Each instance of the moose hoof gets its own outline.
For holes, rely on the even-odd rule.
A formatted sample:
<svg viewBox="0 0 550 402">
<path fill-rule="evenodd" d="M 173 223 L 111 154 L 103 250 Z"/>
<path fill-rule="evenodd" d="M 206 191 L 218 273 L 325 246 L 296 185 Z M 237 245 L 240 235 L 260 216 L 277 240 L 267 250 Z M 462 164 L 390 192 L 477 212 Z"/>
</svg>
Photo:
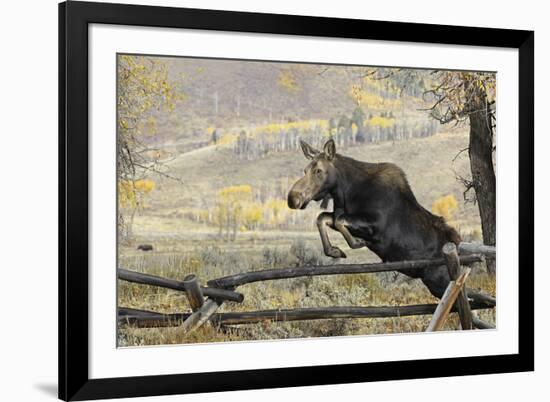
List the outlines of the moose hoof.
<svg viewBox="0 0 550 402">
<path fill-rule="evenodd" d="M 325 252 L 326 255 L 335 258 L 347 258 L 346 254 L 340 249 L 337 247 L 332 247 Z"/>
</svg>

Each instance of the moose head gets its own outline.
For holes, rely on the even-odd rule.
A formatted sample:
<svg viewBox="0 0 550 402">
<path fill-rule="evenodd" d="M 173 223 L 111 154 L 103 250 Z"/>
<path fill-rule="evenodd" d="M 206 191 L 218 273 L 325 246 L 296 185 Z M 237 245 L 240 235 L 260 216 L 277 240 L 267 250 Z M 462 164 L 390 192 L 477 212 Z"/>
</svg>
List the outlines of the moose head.
<svg viewBox="0 0 550 402">
<path fill-rule="evenodd" d="M 288 196 L 288 206 L 292 209 L 305 209 L 311 200 L 318 201 L 325 199 L 329 195 L 331 190 L 335 187 L 337 179 L 336 172 L 333 162 L 336 155 L 336 147 L 333 139 L 329 139 L 323 146 L 323 151 L 316 150 L 304 141 L 300 141 L 301 147 L 305 157 L 311 161 L 306 167 L 304 171 L 304 176 L 295 183 L 290 190 Z"/>
</svg>

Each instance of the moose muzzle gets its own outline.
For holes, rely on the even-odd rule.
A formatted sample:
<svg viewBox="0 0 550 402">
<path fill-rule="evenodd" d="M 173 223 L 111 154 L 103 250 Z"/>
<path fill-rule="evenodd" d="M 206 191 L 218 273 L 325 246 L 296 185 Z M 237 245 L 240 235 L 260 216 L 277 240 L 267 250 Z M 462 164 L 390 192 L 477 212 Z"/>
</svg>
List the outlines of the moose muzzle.
<svg viewBox="0 0 550 402">
<path fill-rule="evenodd" d="M 302 194 L 296 191 L 291 190 L 288 195 L 288 204 L 289 208 L 294 209 L 303 209 L 308 204 L 304 204 Z"/>
</svg>

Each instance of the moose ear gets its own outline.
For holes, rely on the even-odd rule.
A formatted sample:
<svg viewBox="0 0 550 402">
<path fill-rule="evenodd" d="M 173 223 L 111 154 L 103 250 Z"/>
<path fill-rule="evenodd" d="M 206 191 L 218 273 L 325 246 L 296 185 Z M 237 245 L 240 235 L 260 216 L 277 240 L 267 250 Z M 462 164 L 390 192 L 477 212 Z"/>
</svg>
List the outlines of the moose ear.
<svg viewBox="0 0 550 402">
<path fill-rule="evenodd" d="M 323 150 L 328 160 L 332 160 L 334 157 L 336 153 L 336 146 L 334 141 L 331 137 L 324 145 Z"/>
<path fill-rule="evenodd" d="M 315 149 L 305 142 L 301 140 L 300 139 L 300 144 L 303 152 L 306 158 L 311 160 L 312 159 L 320 153 L 319 151 Z"/>
</svg>

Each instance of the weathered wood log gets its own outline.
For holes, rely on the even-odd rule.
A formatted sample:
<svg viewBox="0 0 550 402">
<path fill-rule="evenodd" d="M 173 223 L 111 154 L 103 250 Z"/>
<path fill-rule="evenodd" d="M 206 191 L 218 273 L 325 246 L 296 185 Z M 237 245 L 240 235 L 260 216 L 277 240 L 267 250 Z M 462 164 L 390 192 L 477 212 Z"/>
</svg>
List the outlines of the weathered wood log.
<svg viewBox="0 0 550 402">
<path fill-rule="evenodd" d="M 438 331 L 442 328 L 454 304 L 464 285 L 466 279 L 470 272 L 469 268 L 459 276 L 460 277 L 455 281 L 451 281 L 445 291 L 439 303 L 426 332 Z"/>
<path fill-rule="evenodd" d="M 184 278 L 183 284 L 186 291 L 186 295 L 189 302 L 191 308 L 193 312 L 197 311 L 204 303 L 204 298 L 203 293 L 197 279 L 195 275 L 191 274 Z"/>
<path fill-rule="evenodd" d="M 119 268 L 117 271 L 118 278 L 125 281 L 141 284 L 166 288 L 185 292 L 186 291 L 184 283 L 176 280 L 151 275 Z M 204 296 L 207 296 L 215 299 L 232 301 L 240 303 L 244 300 L 244 296 L 240 293 L 235 292 L 227 289 L 219 289 L 212 287 L 202 287 L 201 289 Z"/>
<path fill-rule="evenodd" d="M 213 299 L 207 299 L 203 304 L 198 310 L 194 312 L 185 320 L 181 326 L 181 329 L 187 334 L 192 332 L 201 326 L 210 319 L 217 310 L 219 308 L 219 304 Z"/>
<path fill-rule="evenodd" d="M 272 269 L 241 273 L 207 281 L 208 285 L 214 287 L 234 287 L 249 283 L 260 281 L 283 279 L 308 276 L 329 275 L 350 274 L 371 273 L 392 271 L 399 270 L 413 270 L 446 265 L 446 261 L 443 257 L 439 259 L 423 260 L 365 264 L 339 264 L 324 266 L 312 266 Z M 472 264 L 483 260 L 482 255 L 469 255 L 460 258 L 460 263 L 464 265 Z"/>
<path fill-rule="evenodd" d="M 442 251 L 445 258 L 450 278 L 456 282 L 462 273 L 461 262 L 459 258 L 456 245 L 449 242 L 444 245 Z M 463 330 L 468 330 L 473 329 L 472 320 L 472 316 L 469 303 L 465 293 L 461 287 L 458 294 L 456 302 L 457 302 L 459 315 L 461 324 Z"/>
<path fill-rule="evenodd" d="M 459 293 L 455 291 L 456 287 L 456 281 L 450 281 L 438 305 L 426 330 L 426 332 L 431 332 L 439 330 L 443 325 L 448 315 L 456 300 L 456 297 Z"/>
<path fill-rule="evenodd" d="M 136 316 L 144 316 L 159 317 L 163 317 L 163 313 L 154 312 L 154 311 L 138 309 L 126 307 L 118 307 L 117 312 L 119 320 L 121 317 Z"/>
<path fill-rule="evenodd" d="M 177 313 L 165 314 L 152 311 L 125 307 L 119 307 L 118 310 L 118 317 L 117 317 L 119 324 L 127 324 L 143 328 L 156 327 L 167 327 L 180 325 L 184 321 L 192 314 L 188 312 L 184 313 Z"/>
<path fill-rule="evenodd" d="M 350 307 L 341 306 L 335 307 L 268 310 L 248 312 L 234 312 L 216 313 L 211 316 L 211 322 L 218 324 L 229 325 L 252 324 L 267 321 L 290 321 L 344 318 L 376 318 L 399 317 L 433 314 L 437 308 L 438 304 L 418 304 L 420 305 L 398 306 Z M 161 315 L 153 315 L 148 311 L 140 312 L 134 309 L 128 309 L 130 314 L 123 314 L 126 310 L 119 308 L 119 322 L 141 327 L 160 327 L 177 326 L 190 317 L 192 313 L 181 313 Z M 471 308 L 475 310 L 491 308 L 482 303 L 472 303 Z M 454 305 L 451 311 L 457 311 Z"/>
<path fill-rule="evenodd" d="M 476 316 L 474 314 L 472 318 L 473 324 L 473 326 L 478 329 L 493 329 L 497 328 L 495 326 L 480 319 Z"/>
<path fill-rule="evenodd" d="M 487 306 L 492 307 L 496 306 L 496 298 L 487 294 L 471 289 L 466 289 L 466 291 L 468 298 L 469 299 L 475 302 L 480 303 L 485 303 Z"/>
<path fill-rule="evenodd" d="M 481 243 L 475 243 L 461 242 L 458 246 L 458 251 L 460 255 L 480 254 L 490 258 L 496 258 L 496 246 L 491 246 L 485 245 Z"/>
</svg>

